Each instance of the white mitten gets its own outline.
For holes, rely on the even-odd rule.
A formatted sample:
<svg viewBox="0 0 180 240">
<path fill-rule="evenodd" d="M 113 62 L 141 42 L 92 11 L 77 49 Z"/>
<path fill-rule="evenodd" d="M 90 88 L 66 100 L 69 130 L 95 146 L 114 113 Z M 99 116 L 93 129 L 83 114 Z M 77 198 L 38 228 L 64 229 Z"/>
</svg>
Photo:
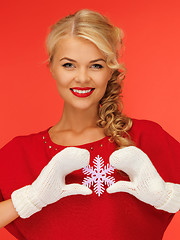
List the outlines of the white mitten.
<svg viewBox="0 0 180 240">
<path fill-rule="evenodd" d="M 130 181 L 119 181 L 110 186 L 107 190 L 108 193 L 121 192 L 126 192 L 131 194 L 140 200 L 144 202 L 153 206 L 158 209 L 173 213 L 177 212 L 180 208 L 180 184 L 176 184 L 168 182 L 164 182 L 164 181 L 160 176 L 148 157 L 143 151 L 138 148 L 133 146 L 129 146 L 122 149 L 117 150 L 112 153 L 110 157 L 110 164 L 115 168 L 123 171 L 129 175 Z"/>
<path fill-rule="evenodd" d="M 27 218 L 33 214 L 39 211 L 44 207 L 57 201 L 62 198 L 70 195 L 74 195 L 78 194 L 87 195 L 93 193 L 90 189 L 80 184 L 73 184 L 65 185 L 65 176 L 74 171 L 85 167 L 89 165 L 90 154 L 88 150 L 78 148 L 74 147 L 68 147 L 63 150 L 55 155 L 51 160 L 42 170 L 40 174 L 34 182 L 30 185 L 28 185 L 17 190 L 12 193 L 11 198 L 14 206 L 21 218 Z"/>
</svg>

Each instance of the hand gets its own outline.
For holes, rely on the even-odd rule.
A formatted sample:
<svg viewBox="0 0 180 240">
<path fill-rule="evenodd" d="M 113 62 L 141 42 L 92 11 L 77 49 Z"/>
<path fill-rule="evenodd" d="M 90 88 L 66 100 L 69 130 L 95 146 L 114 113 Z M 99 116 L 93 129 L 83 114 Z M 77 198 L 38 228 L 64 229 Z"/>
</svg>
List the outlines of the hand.
<svg viewBox="0 0 180 240">
<path fill-rule="evenodd" d="M 119 181 L 110 186 L 107 190 L 108 193 L 122 192 L 126 192 L 131 194 L 140 200 L 155 207 L 155 208 L 159 209 L 173 213 L 177 212 L 180 208 L 180 185 L 172 183 L 167 183 L 162 179 L 146 154 L 141 150 L 134 146 L 130 146 L 125 148 L 117 150 L 112 153 L 110 157 L 110 164 L 115 168 L 123 171 L 129 175 L 130 181 Z"/>
<path fill-rule="evenodd" d="M 39 211 L 44 207 L 57 201 L 62 198 L 70 195 L 74 195 L 78 194 L 87 195 L 93 193 L 90 189 L 80 184 L 65 184 L 65 176 L 74 171 L 85 167 L 89 164 L 90 154 L 87 150 L 74 147 L 68 147 L 63 150 L 55 155 L 51 160 L 42 170 L 40 174 L 34 182 L 30 185 L 28 185 L 13 192 L 11 196 L 13 204 L 21 218 L 26 218 Z"/>
</svg>

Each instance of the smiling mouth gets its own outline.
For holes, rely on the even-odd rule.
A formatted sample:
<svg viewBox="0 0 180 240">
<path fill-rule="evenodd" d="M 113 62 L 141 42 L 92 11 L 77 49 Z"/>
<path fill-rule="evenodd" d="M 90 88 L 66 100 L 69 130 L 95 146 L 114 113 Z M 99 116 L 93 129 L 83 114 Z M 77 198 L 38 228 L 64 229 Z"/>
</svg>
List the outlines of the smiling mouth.
<svg viewBox="0 0 180 240">
<path fill-rule="evenodd" d="M 95 88 L 84 89 L 82 90 L 75 88 L 77 89 L 73 88 L 70 88 L 70 90 L 73 94 L 75 96 L 80 98 L 84 98 L 88 97 L 92 94 L 95 89 Z"/>
<path fill-rule="evenodd" d="M 88 93 L 94 90 L 95 88 L 90 89 L 86 90 L 82 90 L 70 88 L 70 90 L 76 93 L 85 94 L 83 93 Z"/>
</svg>

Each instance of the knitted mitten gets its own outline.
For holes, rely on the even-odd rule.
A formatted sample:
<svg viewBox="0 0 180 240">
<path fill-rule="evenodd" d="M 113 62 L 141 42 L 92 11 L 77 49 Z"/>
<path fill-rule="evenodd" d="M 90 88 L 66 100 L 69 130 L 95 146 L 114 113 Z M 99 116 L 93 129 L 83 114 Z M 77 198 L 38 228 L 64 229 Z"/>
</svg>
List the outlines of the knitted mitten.
<svg viewBox="0 0 180 240">
<path fill-rule="evenodd" d="M 110 164 L 115 168 L 123 171 L 129 175 L 130 181 L 119 181 L 110 186 L 107 190 L 108 193 L 121 192 L 126 192 L 131 194 L 140 200 L 144 202 L 153 206 L 158 209 L 173 213 L 177 212 L 180 208 L 180 184 L 176 184 L 168 182 L 164 182 L 164 181 L 160 176 L 148 157 L 143 151 L 134 146 L 130 146 L 122 149 L 117 150 L 112 153 L 110 157 Z"/>
<path fill-rule="evenodd" d="M 17 190 L 12 193 L 11 198 L 14 206 L 21 218 L 27 218 L 33 214 L 39 211 L 44 207 L 57 201 L 62 198 L 70 195 L 74 195 L 78 194 L 87 195 L 93 193 L 90 189 L 80 184 L 65 184 L 65 176 L 74 171 L 85 167 L 89 164 L 90 154 L 87 150 L 74 147 L 68 147 L 63 150 L 55 155 L 51 160 L 42 170 L 40 174 L 34 182 L 30 185 L 28 185 Z"/>
</svg>

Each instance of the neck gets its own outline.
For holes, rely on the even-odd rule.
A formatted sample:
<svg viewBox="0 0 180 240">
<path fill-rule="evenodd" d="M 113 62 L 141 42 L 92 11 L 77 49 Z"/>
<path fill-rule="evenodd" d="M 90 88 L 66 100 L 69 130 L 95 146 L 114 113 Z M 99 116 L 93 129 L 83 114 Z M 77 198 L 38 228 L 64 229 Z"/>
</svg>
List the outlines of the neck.
<svg viewBox="0 0 180 240">
<path fill-rule="evenodd" d="M 70 106 L 66 106 L 64 105 L 62 116 L 60 120 L 57 125 L 58 130 L 67 131 L 71 131 L 75 133 L 81 133 L 85 130 L 89 129 L 90 128 L 97 128 L 96 121 L 99 119 L 97 113 L 97 109 L 99 108 L 93 106 L 87 109 L 76 109 Z"/>
</svg>

